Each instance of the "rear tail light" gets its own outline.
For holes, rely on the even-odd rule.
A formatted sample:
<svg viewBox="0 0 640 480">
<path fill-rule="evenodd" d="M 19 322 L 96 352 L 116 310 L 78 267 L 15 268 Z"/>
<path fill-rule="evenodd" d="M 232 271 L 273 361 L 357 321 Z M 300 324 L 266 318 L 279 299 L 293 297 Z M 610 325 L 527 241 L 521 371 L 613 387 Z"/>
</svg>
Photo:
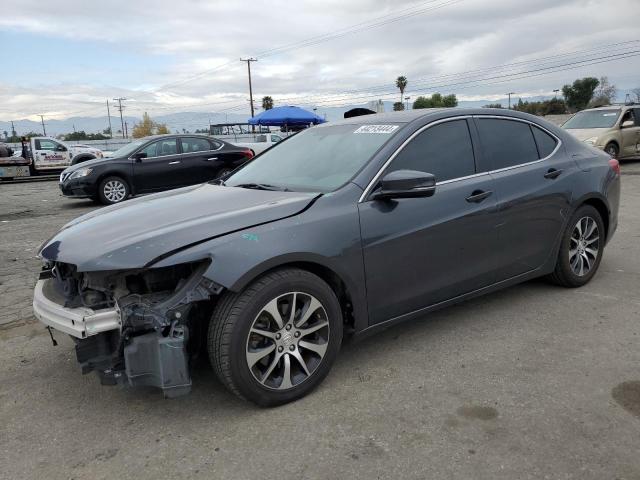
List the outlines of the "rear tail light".
<svg viewBox="0 0 640 480">
<path fill-rule="evenodd" d="M 619 161 L 617 159 L 611 158 L 608 162 L 611 168 L 616 174 L 620 175 L 621 172 L 620 167 Z"/>
<path fill-rule="evenodd" d="M 246 158 L 249 159 L 253 158 L 254 156 L 254 154 L 252 150 L 248 149 L 243 152 Z"/>
</svg>

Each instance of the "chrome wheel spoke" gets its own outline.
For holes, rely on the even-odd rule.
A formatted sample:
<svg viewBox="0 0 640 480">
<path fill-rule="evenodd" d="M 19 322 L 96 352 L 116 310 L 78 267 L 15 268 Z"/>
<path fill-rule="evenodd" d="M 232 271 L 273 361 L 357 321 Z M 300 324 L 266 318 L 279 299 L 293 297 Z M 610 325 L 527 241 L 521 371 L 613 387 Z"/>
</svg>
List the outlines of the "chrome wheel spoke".
<svg viewBox="0 0 640 480">
<path fill-rule="evenodd" d="M 251 352 L 247 352 L 247 360 L 250 368 L 254 366 L 258 362 L 267 356 L 276 349 L 275 343 L 265 348 L 255 351 Z"/>
<path fill-rule="evenodd" d="M 590 255 L 595 259 L 597 256 L 598 252 L 596 249 L 586 248 L 585 248 L 584 252 Z"/>
<path fill-rule="evenodd" d="M 276 323 L 279 329 L 283 328 L 284 325 L 282 317 L 278 309 L 278 298 L 275 298 L 268 303 L 263 309 L 263 312 L 267 312 L 273 319 Z"/>
<path fill-rule="evenodd" d="M 296 351 L 291 352 L 291 357 L 292 355 L 296 359 L 303 370 L 308 377 L 310 373 L 306 363 L 301 354 L 298 350 L 294 350 Z"/>
<path fill-rule="evenodd" d="M 319 330 L 328 326 L 328 322 L 326 321 L 322 321 L 308 328 L 300 330 L 301 334 L 301 338 L 309 335 Z"/>
<path fill-rule="evenodd" d="M 313 297 L 310 297 L 310 300 L 304 312 L 301 316 L 300 320 L 297 322 L 296 327 L 300 327 L 304 325 L 309 320 L 311 316 L 319 310 L 322 306 L 318 300 Z"/>
<path fill-rule="evenodd" d="M 277 365 L 280 359 L 280 355 L 276 355 L 267 369 L 263 375 L 261 381 L 260 379 L 260 383 L 265 384 L 271 374 Z"/>
<path fill-rule="evenodd" d="M 276 333 L 272 332 L 259 328 L 254 327 L 251 329 L 251 333 L 254 333 L 261 336 L 272 339 L 275 339 Z"/>
<path fill-rule="evenodd" d="M 318 344 L 306 341 L 299 341 L 299 347 L 309 350 L 317 354 L 321 357 L 323 357 L 328 347 L 328 343 Z"/>
<path fill-rule="evenodd" d="M 587 246 L 590 245 L 595 242 L 599 240 L 599 236 L 595 236 L 595 237 L 586 240 L 585 243 Z"/>
<path fill-rule="evenodd" d="M 291 381 L 291 356 L 287 354 L 284 357 L 284 365 L 283 378 L 279 388 L 284 389 L 291 388 L 293 385 Z"/>
</svg>

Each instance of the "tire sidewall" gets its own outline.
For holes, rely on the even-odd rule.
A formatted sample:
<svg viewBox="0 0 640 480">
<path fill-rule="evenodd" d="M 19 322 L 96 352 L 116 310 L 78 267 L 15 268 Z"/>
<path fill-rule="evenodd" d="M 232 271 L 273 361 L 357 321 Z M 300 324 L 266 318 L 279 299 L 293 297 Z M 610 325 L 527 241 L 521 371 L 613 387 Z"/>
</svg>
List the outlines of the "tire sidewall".
<svg viewBox="0 0 640 480">
<path fill-rule="evenodd" d="M 605 234 L 604 222 L 599 212 L 593 207 L 589 205 L 583 205 L 575 211 L 569 221 L 562 240 L 559 255 L 560 266 L 566 278 L 572 286 L 581 286 L 589 282 L 597 272 L 604 253 L 604 248 L 606 239 Z M 599 234 L 598 255 L 594 264 L 589 272 L 582 277 L 575 274 L 571 268 L 568 253 L 570 248 L 571 236 L 578 220 L 587 216 L 593 218 L 596 222 Z"/>
<path fill-rule="evenodd" d="M 242 395 L 260 405 L 269 406 L 283 404 L 301 397 L 307 394 L 323 380 L 329 372 L 338 353 L 342 339 L 342 317 L 340 305 L 334 293 L 328 285 L 318 277 L 312 274 L 297 276 L 281 282 L 272 282 L 251 298 L 248 302 L 233 330 L 231 341 L 231 360 L 230 367 L 233 378 L 240 381 L 234 382 Z M 248 334 L 255 318 L 266 304 L 274 298 L 292 291 L 310 294 L 317 298 L 324 307 L 328 317 L 329 325 L 329 345 L 322 361 L 312 375 L 297 387 L 284 391 L 270 389 L 260 384 L 254 377 L 247 364 L 246 353 Z"/>
<path fill-rule="evenodd" d="M 101 181 L 99 185 L 98 198 L 100 202 L 106 205 L 110 205 L 120 203 L 124 201 L 129 197 L 130 193 L 130 188 L 126 180 L 120 177 L 116 176 L 110 176 L 105 178 Z M 120 182 L 124 185 L 125 189 L 125 195 L 123 199 L 118 202 L 114 202 L 108 199 L 104 194 L 104 188 L 107 182 L 116 180 Z"/>
</svg>

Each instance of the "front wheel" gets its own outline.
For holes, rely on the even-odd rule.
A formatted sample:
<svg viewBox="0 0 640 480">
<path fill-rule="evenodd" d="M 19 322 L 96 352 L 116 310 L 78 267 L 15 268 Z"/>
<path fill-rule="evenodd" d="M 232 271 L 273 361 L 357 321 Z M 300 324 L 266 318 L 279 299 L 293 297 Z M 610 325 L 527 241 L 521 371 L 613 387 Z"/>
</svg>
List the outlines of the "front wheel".
<svg viewBox="0 0 640 480">
<path fill-rule="evenodd" d="M 115 176 L 111 176 L 104 179 L 100 182 L 98 193 L 99 201 L 103 204 L 108 205 L 118 203 L 126 199 L 130 193 L 130 189 L 128 183 L 122 178 Z"/>
<path fill-rule="evenodd" d="M 281 269 L 265 275 L 254 282 L 239 294 L 228 292 L 218 301 L 209 327 L 208 348 L 211 362 L 218 377 L 229 390 L 239 396 L 262 406 L 275 406 L 295 400 L 307 394 L 326 377 L 338 353 L 342 338 L 342 317 L 340 305 L 332 289 L 321 279 L 308 271 L 297 269 Z"/>
<path fill-rule="evenodd" d="M 566 287 L 579 287 L 589 282 L 596 273 L 602 258 L 605 242 L 605 232 L 604 225 L 601 215 L 592 205 L 582 205 L 572 216 L 565 231 L 561 244 L 555 269 L 550 278 L 553 282 Z"/>
<path fill-rule="evenodd" d="M 604 151 L 612 157 L 617 159 L 619 155 L 619 149 L 616 143 L 610 142 L 605 147 Z"/>
</svg>

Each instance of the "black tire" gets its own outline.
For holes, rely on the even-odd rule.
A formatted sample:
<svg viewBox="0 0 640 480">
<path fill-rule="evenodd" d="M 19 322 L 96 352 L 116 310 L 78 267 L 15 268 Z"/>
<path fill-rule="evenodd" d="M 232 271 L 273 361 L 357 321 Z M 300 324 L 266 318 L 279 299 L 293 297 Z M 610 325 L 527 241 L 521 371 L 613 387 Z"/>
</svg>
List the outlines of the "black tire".
<svg viewBox="0 0 640 480">
<path fill-rule="evenodd" d="M 593 206 L 587 205 L 581 205 L 574 213 L 570 219 L 564 232 L 558 255 L 554 272 L 548 277 L 552 282 L 565 287 L 572 288 L 583 286 L 591 280 L 597 271 L 604 252 L 605 238 L 605 232 L 604 223 L 600 214 Z M 586 218 L 592 219 L 595 223 L 597 227 L 597 231 L 586 241 L 591 241 L 597 234 L 598 240 L 588 245 L 590 248 L 597 244 L 597 254 L 591 264 L 588 271 L 581 275 L 575 272 L 570 259 L 570 251 L 574 246 L 578 248 L 579 242 L 574 239 L 578 221 Z M 591 259 L 592 257 L 585 253 L 585 255 L 578 254 L 578 257 L 585 257 Z M 583 258 L 578 258 L 579 262 L 583 262 Z"/>
<path fill-rule="evenodd" d="M 110 176 L 103 179 L 100 183 L 98 189 L 98 198 L 100 202 L 105 205 L 109 205 L 122 202 L 128 198 L 130 194 L 130 188 L 126 180 L 117 176 Z M 107 190 L 114 190 L 107 188 L 111 185 L 114 186 L 119 184 L 123 187 L 122 194 L 115 195 L 108 192 Z"/>
<path fill-rule="evenodd" d="M 619 148 L 617 144 L 613 142 L 609 142 L 605 147 L 604 151 L 612 157 L 617 159 L 619 156 Z"/>
<path fill-rule="evenodd" d="M 322 382 L 330 370 L 340 348 L 343 330 L 341 308 L 334 292 L 323 280 L 308 271 L 292 268 L 287 268 L 271 272 L 257 279 L 240 293 L 225 292 L 214 307 L 208 334 L 208 350 L 211 363 L 218 377 L 228 390 L 240 397 L 265 407 L 277 406 L 301 398 Z M 275 339 L 267 341 L 274 343 L 274 350 L 265 359 L 267 364 L 277 365 L 273 372 L 284 369 L 284 362 L 288 356 L 291 368 L 299 367 L 298 376 L 306 378 L 291 387 L 283 387 L 285 376 L 283 372 L 280 386 L 270 387 L 258 380 L 248 363 L 247 354 L 252 337 L 250 331 L 265 307 L 271 302 L 296 292 L 299 299 L 308 295 L 316 298 L 326 314 L 326 319 L 313 321 L 328 322 L 328 333 L 325 339 L 326 350 L 307 376 L 296 361 L 295 366 L 293 354 L 309 354 L 302 344 L 305 335 L 297 338 L 293 353 L 284 352 L 277 355 Z M 305 306 L 294 311 L 302 314 Z M 289 380 L 294 379 L 290 370 Z M 285 341 L 283 333 L 281 342 Z"/>
</svg>

